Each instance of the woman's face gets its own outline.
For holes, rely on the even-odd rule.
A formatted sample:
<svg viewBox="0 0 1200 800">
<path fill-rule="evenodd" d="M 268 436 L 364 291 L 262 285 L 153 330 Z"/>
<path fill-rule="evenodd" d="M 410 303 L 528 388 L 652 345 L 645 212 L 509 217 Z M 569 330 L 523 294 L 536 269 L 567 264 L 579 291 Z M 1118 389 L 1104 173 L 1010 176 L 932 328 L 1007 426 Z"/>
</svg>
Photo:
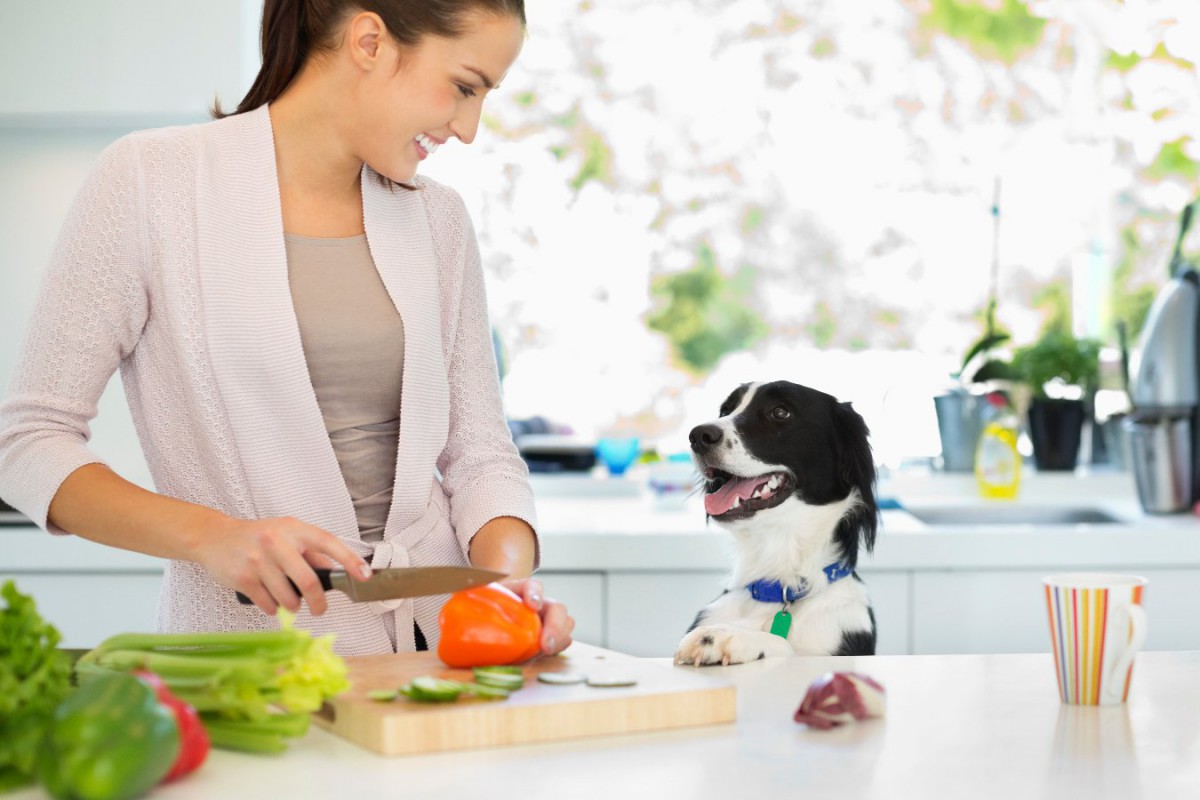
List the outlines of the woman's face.
<svg viewBox="0 0 1200 800">
<path fill-rule="evenodd" d="M 379 67 L 366 74 L 360 98 L 367 106 L 362 105 L 357 146 L 359 158 L 380 174 L 396 182 L 408 183 L 416 175 L 419 163 L 432 155 L 438 146 L 454 136 L 467 145 L 475 138 L 485 96 L 500 83 L 520 53 L 525 33 L 518 18 L 474 11 L 466 13 L 464 34 L 454 39 L 426 35 L 415 47 L 402 50 L 386 35 L 379 43 Z"/>
</svg>

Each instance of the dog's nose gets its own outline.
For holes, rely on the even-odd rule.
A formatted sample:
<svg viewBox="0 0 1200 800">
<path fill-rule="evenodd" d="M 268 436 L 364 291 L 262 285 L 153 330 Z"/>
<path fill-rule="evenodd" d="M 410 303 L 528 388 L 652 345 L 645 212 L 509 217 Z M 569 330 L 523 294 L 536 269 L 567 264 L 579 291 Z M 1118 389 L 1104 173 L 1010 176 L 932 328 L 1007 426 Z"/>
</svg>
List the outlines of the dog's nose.
<svg viewBox="0 0 1200 800">
<path fill-rule="evenodd" d="M 690 433 L 689 438 L 693 451 L 701 455 L 706 454 L 722 440 L 722 431 L 717 425 L 706 424 L 695 427 Z"/>
</svg>

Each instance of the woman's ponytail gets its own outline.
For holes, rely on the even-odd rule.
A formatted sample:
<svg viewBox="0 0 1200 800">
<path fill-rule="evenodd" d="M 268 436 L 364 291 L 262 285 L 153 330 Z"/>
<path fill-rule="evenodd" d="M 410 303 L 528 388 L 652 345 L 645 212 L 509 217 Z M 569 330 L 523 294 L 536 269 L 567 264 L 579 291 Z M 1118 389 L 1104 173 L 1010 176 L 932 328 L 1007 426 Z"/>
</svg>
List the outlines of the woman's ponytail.
<svg viewBox="0 0 1200 800">
<path fill-rule="evenodd" d="M 277 99 L 300 71 L 311 45 L 311 33 L 308 28 L 308 0 L 265 0 L 261 34 L 262 66 L 249 91 L 233 113 L 239 114 L 252 110 Z M 215 101 L 212 110 L 213 117 L 219 119 L 229 115 L 220 109 L 219 101 Z"/>
<path fill-rule="evenodd" d="M 424 35 L 452 38 L 462 34 L 464 13 L 474 10 L 511 15 L 525 25 L 524 0 L 265 0 L 261 33 L 262 66 L 252 86 L 233 114 L 248 112 L 279 98 L 300 71 L 309 55 L 316 50 L 331 50 L 335 48 L 337 27 L 356 11 L 374 12 L 381 18 L 392 39 L 401 46 L 415 46 Z M 211 113 L 218 119 L 228 116 L 215 101 Z"/>
</svg>

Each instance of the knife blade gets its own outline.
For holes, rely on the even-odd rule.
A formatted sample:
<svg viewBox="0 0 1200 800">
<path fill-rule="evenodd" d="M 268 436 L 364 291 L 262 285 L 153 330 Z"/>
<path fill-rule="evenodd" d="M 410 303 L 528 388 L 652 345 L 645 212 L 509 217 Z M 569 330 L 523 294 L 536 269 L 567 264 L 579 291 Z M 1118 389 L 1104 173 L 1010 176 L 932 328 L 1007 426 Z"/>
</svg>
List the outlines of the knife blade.
<svg viewBox="0 0 1200 800">
<path fill-rule="evenodd" d="M 364 581 L 352 578 L 344 570 L 313 568 L 324 590 L 341 590 L 352 602 L 364 602 L 451 593 L 460 590 L 497 581 L 507 577 L 505 573 L 471 567 L 449 566 L 389 568 L 375 570 L 370 578 Z M 247 605 L 252 604 L 251 598 L 238 591 L 237 596 L 239 603 Z M 293 589 L 299 596 L 300 590 L 289 580 Z"/>
</svg>

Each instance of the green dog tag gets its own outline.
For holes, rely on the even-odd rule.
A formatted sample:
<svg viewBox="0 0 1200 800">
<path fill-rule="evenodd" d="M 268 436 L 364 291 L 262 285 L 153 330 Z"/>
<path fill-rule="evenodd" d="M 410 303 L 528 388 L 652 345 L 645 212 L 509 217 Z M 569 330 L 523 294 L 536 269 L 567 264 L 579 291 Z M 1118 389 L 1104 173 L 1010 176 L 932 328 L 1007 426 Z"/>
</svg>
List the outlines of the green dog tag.
<svg viewBox="0 0 1200 800">
<path fill-rule="evenodd" d="M 791 615 L 785 610 L 781 610 L 774 616 L 771 627 L 770 633 L 781 637 L 786 638 L 790 629 L 791 621 Z"/>
</svg>

